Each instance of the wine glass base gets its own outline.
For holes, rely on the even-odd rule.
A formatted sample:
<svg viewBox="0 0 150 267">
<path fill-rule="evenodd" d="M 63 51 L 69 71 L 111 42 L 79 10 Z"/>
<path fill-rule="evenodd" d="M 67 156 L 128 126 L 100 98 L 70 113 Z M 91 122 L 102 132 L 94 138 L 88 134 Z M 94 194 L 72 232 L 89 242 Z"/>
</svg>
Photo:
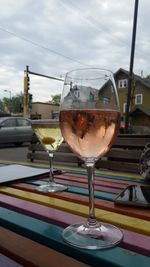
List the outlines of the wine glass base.
<svg viewBox="0 0 150 267">
<path fill-rule="evenodd" d="M 53 182 L 43 185 L 41 185 L 36 188 L 37 191 L 42 192 L 60 192 L 66 190 L 67 190 L 68 187 L 64 185 Z"/>
<path fill-rule="evenodd" d="M 110 224 L 103 223 L 101 224 L 97 223 L 96 227 L 90 227 L 86 224 L 76 224 L 68 226 L 63 232 L 62 235 L 63 239 L 72 246 L 78 247 L 78 248 L 94 250 L 109 248 L 114 246 L 121 242 L 123 238 L 123 234 L 121 230 L 114 226 Z"/>
</svg>

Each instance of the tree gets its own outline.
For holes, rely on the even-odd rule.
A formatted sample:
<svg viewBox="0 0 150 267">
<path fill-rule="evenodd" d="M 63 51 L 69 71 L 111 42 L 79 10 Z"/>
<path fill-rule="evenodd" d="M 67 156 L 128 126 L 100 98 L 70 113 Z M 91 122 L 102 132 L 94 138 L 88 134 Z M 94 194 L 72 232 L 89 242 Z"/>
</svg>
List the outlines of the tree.
<svg viewBox="0 0 150 267">
<path fill-rule="evenodd" d="M 18 95 L 12 97 L 11 99 L 9 98 L 4 97 L 2 102 L 4 107 L 5 107 L 9 110 L 10 114 L 11 112 L 18 113 L 23 111 L 23 95 L 21 92 L 20 94 L 16 94 Z"/>
<path fill-rule="evenodd" d="M 150 75 L 146 75 L 148 76 L 144 77 L 144 80 L 150 83 Z"/>
<path fill-rule="evenodd" d="M 23 95 L 21 92 L 20 94 L 16 94 L 18 95 L 12 97 L 11 102 L 11 106 L 12 112 L 17 113 L 18 112 L 22 112 L 23 110 Z"/>
<path fill-rule="evenodd" d="M 56 94 L 58 95 L 52 95 L 51 98 L 52 98 L 51 103 L 58 105 L 60 104 L 60 102 L 61 94 Z"/>
<path fill-rule="evenodd" d="M 4 104 L 2 100 L 0 100 L 0 111 L 3 112 L 4 112 Z"/>
<path fill-rule="evenodd" d="M 3 103 L 4 109 L 6 110 L 7 108 L 7 113 L 8 111 L 11 112 L 11 99 L 6 97 L 4 97 L 2 101 Z"/>
</svg>

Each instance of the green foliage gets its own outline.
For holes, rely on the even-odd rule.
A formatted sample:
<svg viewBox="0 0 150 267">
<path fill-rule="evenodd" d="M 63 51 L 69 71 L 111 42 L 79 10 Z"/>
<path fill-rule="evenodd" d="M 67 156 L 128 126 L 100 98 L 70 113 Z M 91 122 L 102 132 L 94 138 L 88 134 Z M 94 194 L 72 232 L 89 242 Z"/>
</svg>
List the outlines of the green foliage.
<svg viewBox="0 0 150 267">
<path fill-rule="evenodd" d="M 12 104 L 12 110 L 14 113 L 19 112 L 23 111 L 22 110 L 23 102 L 23 95 L 21 95 L 23 94 L 12 97 L 11 106 Z"/>
<path fill-rule="evenodd" d="M 17 113 L 22 112 L 23 108 L 23 95 L 21 92 L 20 94 L 16 94 L 18 95 L 12 97 L 11 99 L 6 97 L 4 97 L 2 101 L 1 100 L 3 108 L 4 111 L 4 107 L 5 107 L 11 112 Z"/>
<path fill-rule="evenodd" d="M 144 77 L 144 80 L 150 83 L 150 75 L 146 75 L 148 76 Z"/>
<path fill-rule="evenodd" d="M 61 95 L 59 94 L 55 95 L 53 95 L 51 96 L 52 100 L 51 102 L 54 104 L 59 105 L 60 103 L 60 101 Z"/>
<path fill-rule="evenodd" d="M 0 111 L 4 111 L 4 104 L 2 100 L 0 100 Z"/>
</svg>

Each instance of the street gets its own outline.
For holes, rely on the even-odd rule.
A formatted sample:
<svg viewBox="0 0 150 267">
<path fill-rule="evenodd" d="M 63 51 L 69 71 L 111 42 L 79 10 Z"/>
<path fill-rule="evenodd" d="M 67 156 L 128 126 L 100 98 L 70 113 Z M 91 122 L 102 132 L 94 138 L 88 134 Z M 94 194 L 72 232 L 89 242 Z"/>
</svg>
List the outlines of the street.
<svg viewBox="0 0 150 267">
<path fill-rule="evenodd" d="M 27 156 L 29 143 L 26 143 L 21 146 L 18 147 L 13 145 L 0 145 L 0 164 L 7 164 L 16 163 L 25 165 L 29 165 L 43 167 L 48 167 L 48 162 L 44 161 L 45 162 L 36 161 L 33 163 L 29 162 L 31 161 L 27 159 Z"/>
<path fill-rule="evenodd" d="M 3 160 L 13 161 L 22 162 L 26 162 L 27 160 L 27 155 L 28 147 L 29 143 L 28 145 L 27 143 L 19 147 L 12 145 L 8 144 L 10 145 L 0 145 L 0 161 Z"/>
<path fill-rule="evenodd" d="M 0 145 L 0 164 L 15 164 L 13 163 L 18 164 L 33 166 L 43 168 L 49 168 L 49 163 L 45 161 L 36 161 L 33 163 L 28 159 L 27 158 L 28 149 L 29 143 L 24 143 L 23 145 L 18 147 L 13 145 Z"/>
</svg>

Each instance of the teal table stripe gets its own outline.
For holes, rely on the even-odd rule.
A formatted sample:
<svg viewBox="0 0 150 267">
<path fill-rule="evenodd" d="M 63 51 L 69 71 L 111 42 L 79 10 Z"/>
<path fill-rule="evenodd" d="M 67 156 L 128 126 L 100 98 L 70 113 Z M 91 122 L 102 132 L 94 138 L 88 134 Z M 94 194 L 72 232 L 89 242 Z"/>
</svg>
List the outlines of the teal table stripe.
<svg viewBox="0 0 150 267">
<path fill-rule="evenodd" d="M 98 198 L 110 201 L 112 201 L 116 198 L 116 194 L 110 193 L 100 191 L 96 191 L 95 189 L 95 197 Z M 89 196 L 88 189 L 80 187 L 70 186 L 69 185 L 67 191 L 71 193 L 74 193 L 86 196 Z M 27 181 L 26 182 L 26 183 L 31 184 L 38 186 L 42 184 L 44 184 L 48 183 L 42 180 L 41 181 L 39 180 L 29 180 Z"/>
<path fill-rule="evenodd" d="M 97 173 L 96 172 L 96 177 L 102 177 L 108 179 L 122 180 L 125 181 L 133 181 L 135 180 L 131 178 L 133 177 L 130 178 L 124 175 L 122 176 L 121 174 L 121 176 L 116 172 L 113 174 Z M 67 173 L 71 173 L 75 174 L 86 175 L 86 171 L 78 170 L 80 171 L 76 170 L 67 170 Z M 143 182 L 143 179 L 137 178 L 136 177 L 136 182 L 140 182 L 139 183 Z"/>
<path fill-rule="evenodd" d="M 116 194 L 107 193 L 100 191 L 96 191 L 95 189 L 94 194 L 96 198 L 98 198 L 110 201 L 112 201 L 116 198 Z M 68 190 L 69 192 L 78 194 L 83 195 L 89 196 L 89 193 L 87 189 L 76 187 L 69 187 Z"/>
<path fill-rule="evenodd" d="M 72 257 L 76 259 L 92 266 L 115 267 L 128 267 L 132 266 L 141 267 L 148 267 L 150 262 L 150 258 L 127 250 L 119 247 L 115 247 L 110 249 L 93 251 L 77 249 L 68 245 L 62 240 L 61 235 L 63 228 L 59 227 L 55 225 L 38 220 L 25 215 L 20 214 L 16 212 L 3 208 L 1 208 L 0 211 L 1 216 L 0 217 L 0 225 L 4 227 L 17 233 L 27 237 L 33 240 L 56 250 Z"/>
</svg>

